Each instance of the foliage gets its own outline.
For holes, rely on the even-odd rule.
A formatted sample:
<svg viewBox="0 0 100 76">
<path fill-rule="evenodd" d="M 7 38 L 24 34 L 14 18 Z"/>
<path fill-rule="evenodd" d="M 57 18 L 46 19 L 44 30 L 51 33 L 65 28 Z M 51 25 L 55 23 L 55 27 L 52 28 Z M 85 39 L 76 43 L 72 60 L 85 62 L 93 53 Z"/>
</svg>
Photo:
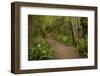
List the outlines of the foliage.
<svg viewBox="0 0 100 76">
<path fill-rule="evenodd" d="M 70 27 L 68 26 L 70 26 L 69 21 L 70 21 L 69 17 L 55 16 L 48 16 L 34 15 L 29 15 L 28 25 L 30 26 L 28 28 L 29 32 L 28 33 L 29 37 L 28 35 L 29 40 L 28 38 L 29 45 L 29 49 L 32 45 L 32 41 L 34 37 L 38 37 L 37 38 L 41 37 L 45 38 L 46 34 L 48 33 L 52 33 L 52 37 L 53 35 L 55 39 L 62 42 L 62 43 L 66 44 L 73 43 L 71 42 L 72 38 L 71 35 L 69 29 L 70 31 Z"/>
<path fill-rule="evenodd" d="M 63 17 L 59 16 L 61 17 L 56 17 L 53 25 L 54 27 L 53 31 L 52 29 L 53 33 L 52 31 L 52 36 L 53 36 L 55 40 L 59 41 L 64 44 L 67 45 L 73 44 L 72 43 L 72 36 L 71 32 L 72 34 L 71 29 L 70 22 L 71 24 L 70 17 Z"/>
<path fill-rule="evenodd" d="M 81 56 L 82 57 L 88 57 L 88 45 L 87 38 L 88 37 L 84 38 L 80 40 L 79 41 L 79 45 L 78 43 L 77 47 Z"/>
<path fill-rule="evenodd" d="M 57 34 L 53 34 L 54 39 L 63 43 L 63 44 L 68 45 L 69 42 L 70 44 L 70 38 L 66 35 L 64 35 L 56 33 Z"/>
<path fill-rule="evenodd" d="M 80 43 L 75 46 L 79 49 L 80 53 L 80 55 L 83 57 L 87 57 L 87 39 L 85 38 L 87 35 L 87 18 L 83 17 L 79 19 L 78 19 L 79 21 L 76 20 L 76 23 L 74 17 L 57 16 L 47 16 L 43 15 L 45 16 L 37 15 L 29 15 L 28 18 L 28 52 L 29 52 L 28 54 L 29 60 L 36 60 L 51 59 L 53 58 L 53 52 L 47 41 L 45 40 L 48 33 L 50 33 L 52 36 L 52 38 L 60 42 L 65 45 L 69 45 L 74 46 L 75 42 L 75 40 L 73 30 L 71 24 L 72 26 L 72 19 L 74 24 L 75 23 L 79 24 L 80 23 L 77 23 L 81 21 L 81 22 L 80 26 L 81 24 L 83 31 L 82 37 L 83 35 L 82 39 L 79 39 L 79 41 L 76 41 Z M 74 25 L 75 27 L 78 25 Z"/>
<path fill-rule="evenodd" d="M 83 30 L 83 36 L 84 38 L 87 34 L 88 30 L 88 25 L 87 27 L 88 21 L 88 19 L 84 17 L 85 18 L 81 18 L 81 23 Z"/>
<path fill-rule="evenodd" d="M 33 41 L 33 46 L 30 48 L 29 48 L 28 52 L 29 50 L 28 57 L 29 55 L 29 60 L 38 60 L 51 59 L 53 58 L 53 52 L 49 45 L 48 45 L 44 39 L 35 39 L 34 43 Z"/>
<path fill-rule="evenodd" d="M 79 52 L 81 56 L 82 57 L 88 57 L 88 39 L 87 35 L 88 31 L 87 28 L 88 30 L 88 25 L 87 27 L 88 22 L 87 18 L 83 17 L 85 18 L 81 18 L 81 23 L 83 31 L 83 35 L 81 41 L 80 39 L 78 44 L 77 45 L 78 50 L 79 48 Z"/>
</svg>

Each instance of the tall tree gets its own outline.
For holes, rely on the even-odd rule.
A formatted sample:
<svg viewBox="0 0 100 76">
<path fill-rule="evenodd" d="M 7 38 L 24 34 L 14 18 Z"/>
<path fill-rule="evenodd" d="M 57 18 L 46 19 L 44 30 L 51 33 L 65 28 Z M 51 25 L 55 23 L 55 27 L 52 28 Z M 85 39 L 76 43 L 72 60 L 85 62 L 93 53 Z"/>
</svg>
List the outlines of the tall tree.
<svg viewBox="0 0 100 76">
<path fill-rule="evenodd" d="M 81 38 L 82 38 L 82 28 L 80 20 L 80 17 L 71 17 L 72 29 L 73 38 L 74 42 L 73 40 L 74 43 L 72 43 L 76 46 Z"/>
</svg>

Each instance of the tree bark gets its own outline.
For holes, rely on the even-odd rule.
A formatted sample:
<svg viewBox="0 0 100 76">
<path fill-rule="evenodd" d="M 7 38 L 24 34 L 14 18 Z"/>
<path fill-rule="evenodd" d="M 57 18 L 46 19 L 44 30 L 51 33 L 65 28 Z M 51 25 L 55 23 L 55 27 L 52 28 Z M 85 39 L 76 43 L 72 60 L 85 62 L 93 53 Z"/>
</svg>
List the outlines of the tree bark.
<svg viewBox="0 0 100 76">
<path fill-rule="evenodd" d="M 80 34 L 81 36 L 82 34 L 82 29 L 80 23 L 81 25 L 80 18 L 81 17 L 71 17 L 71 25 L 72 23 L 71 27 L 72 25 L 72 30 L 73 40 L 73 44 L 76 46 L 81 38 Z"/>
</svg>

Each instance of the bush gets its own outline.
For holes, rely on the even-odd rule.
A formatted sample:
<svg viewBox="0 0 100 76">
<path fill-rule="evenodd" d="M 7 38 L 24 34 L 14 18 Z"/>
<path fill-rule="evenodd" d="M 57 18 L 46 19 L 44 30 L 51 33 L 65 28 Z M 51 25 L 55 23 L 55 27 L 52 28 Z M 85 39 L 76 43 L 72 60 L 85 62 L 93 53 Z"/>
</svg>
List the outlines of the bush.
<svg viewBox="0 0 100 76">
<path fill-rule="evenodd" d="M 87 38 L 84 38 L 80 40 L 79 43 L 78 45 L 77 43 L 77 47 L 82 58 L 83 57 L 88 57 L 88 45 Z"/>
<path fill-rule="evenodd" d="M 53 57 L 53 53 L 50 46 L 47 44 L 45 40 L 41 39 L 36 39 L 33 41 L 33 45 L 29 50 L 28 48 L 29 53 L 28 51 L 28 56 L 29 60 L 45 60 L 46 58 L 46 60 L 54 58 Z"/>
<path fill-rule="evenodd" d="M 59 41 L 65 45 L 70 45 L 68 44 L 72 42 L 71 41 L 70 39 L 67 35 L 57 34 L 59 33 L 54 33 L 53 36 L 55 40 Z"/>
</svg>

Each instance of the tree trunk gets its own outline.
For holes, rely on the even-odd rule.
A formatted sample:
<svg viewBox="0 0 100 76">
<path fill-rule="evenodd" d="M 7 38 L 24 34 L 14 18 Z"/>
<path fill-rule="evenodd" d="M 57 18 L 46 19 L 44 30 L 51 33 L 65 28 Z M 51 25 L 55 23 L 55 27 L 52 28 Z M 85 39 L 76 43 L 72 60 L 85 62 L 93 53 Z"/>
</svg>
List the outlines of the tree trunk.
<svg viewBox="0 0 100 76">
<path fill-rule="evenodd" d="M 81 25 L 80 18 L 78 17 L 71 17 L 72 30 L 73 40 L 74 47 L 75 45 L 76 47 L 78 43 L 81 38 L 82 33 L 82 29 L 80 23 Z"/>
</svg>

